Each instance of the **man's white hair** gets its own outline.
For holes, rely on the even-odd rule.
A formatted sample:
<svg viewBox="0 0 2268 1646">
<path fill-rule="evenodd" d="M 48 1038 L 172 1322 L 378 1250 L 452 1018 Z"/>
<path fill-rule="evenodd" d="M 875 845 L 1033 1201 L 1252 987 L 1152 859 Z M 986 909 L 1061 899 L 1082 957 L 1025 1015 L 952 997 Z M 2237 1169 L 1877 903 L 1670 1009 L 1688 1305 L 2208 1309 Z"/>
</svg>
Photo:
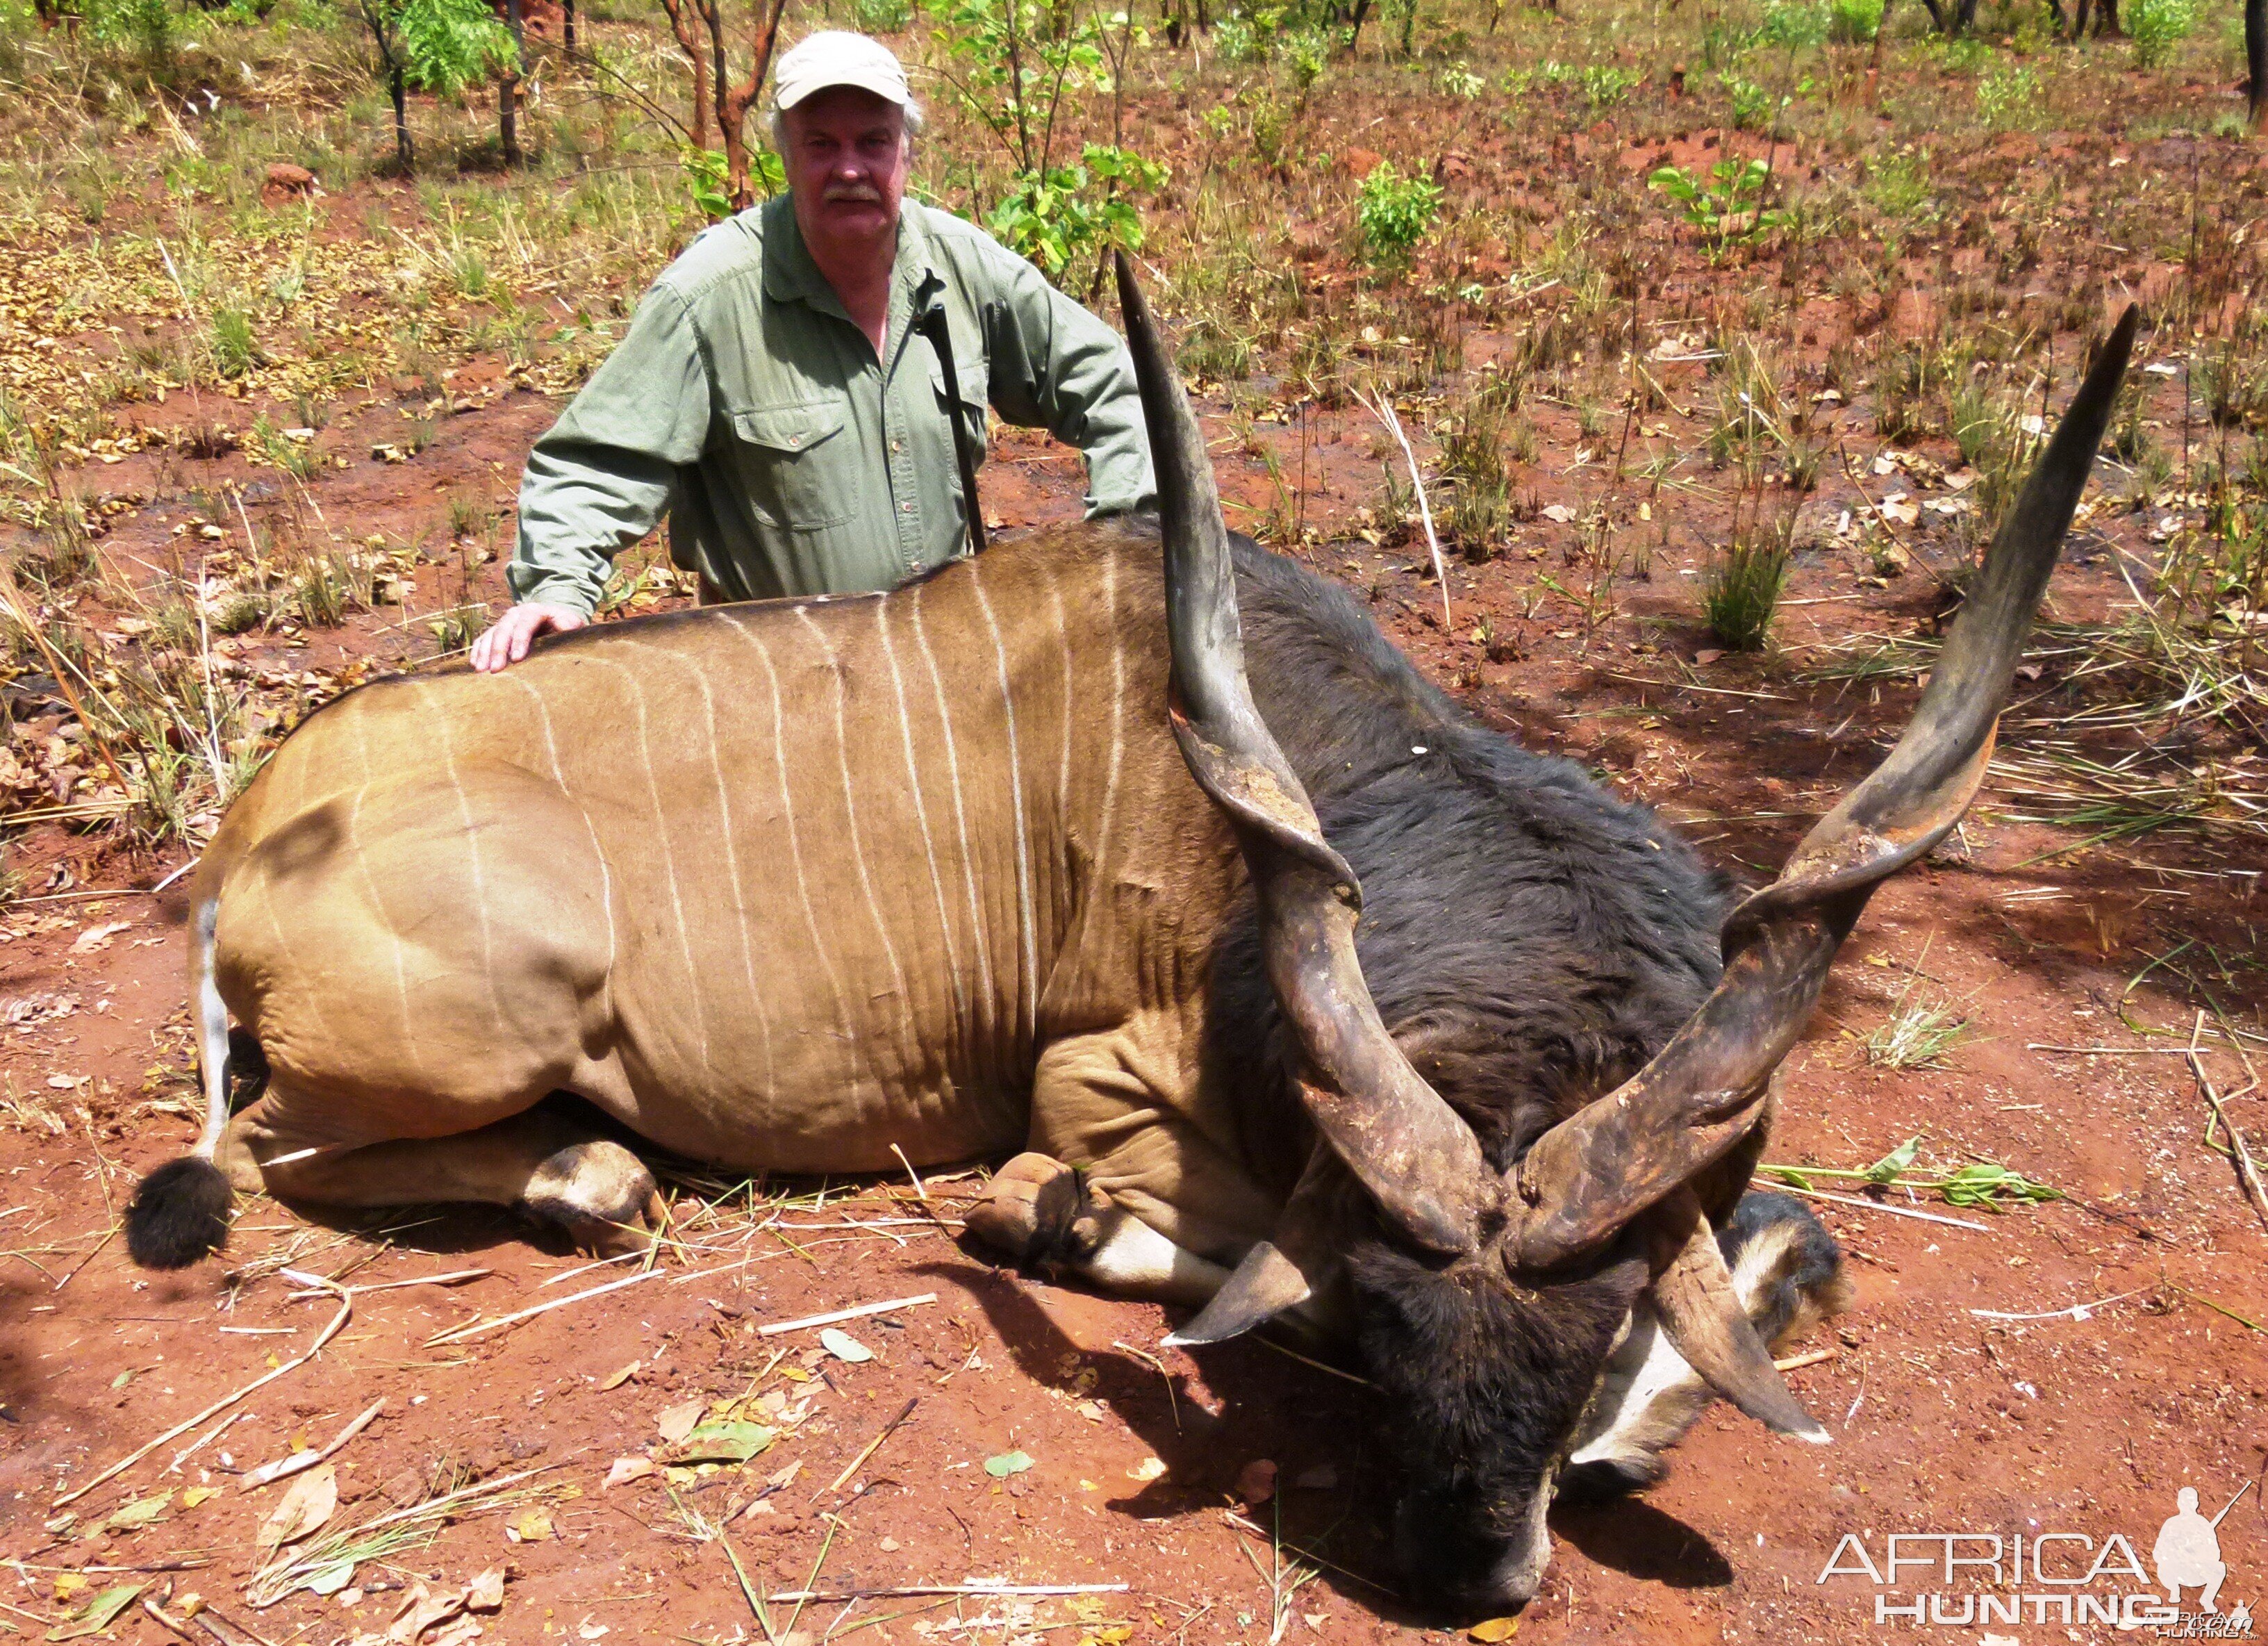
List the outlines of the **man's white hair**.
<svg viewBox="0 0 2268 1646">
<path fill-rule="evenodd" d="M 909 143 L 918 138 L 925 123 L 925 114 L 919 100 L 909 97 L 902 108 L 904 136 Z M 790 111 L 775 108 L 770 114 L 769 130 L 773 151 L 784 157 L 787 151 L 786 120 Z"/>
</svg>

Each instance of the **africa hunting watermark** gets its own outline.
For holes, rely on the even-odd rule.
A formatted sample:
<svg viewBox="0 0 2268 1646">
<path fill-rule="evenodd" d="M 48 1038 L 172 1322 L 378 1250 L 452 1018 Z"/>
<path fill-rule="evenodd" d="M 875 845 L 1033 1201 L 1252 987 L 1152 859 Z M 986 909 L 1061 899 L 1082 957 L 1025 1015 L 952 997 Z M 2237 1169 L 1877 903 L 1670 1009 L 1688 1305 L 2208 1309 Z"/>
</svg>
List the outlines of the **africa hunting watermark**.
<svg viewBox="0 0 2268 1646">
<path fill-rule="evenodd" d="M 1874 1622 L 1878 1625 L 2098 1624 L 2124 1630 L 2148 1628 L 2165 1638 L 2251 1639 L 2254 1632 L 2248 1603 L 2240 1600 L 2224 1610 L 2218 1599 L 2229 1571 L 2220 1552 L 2217 1528 L 2253 1483 L 2247 1481 L 2210 1520 L 2198 1512 L 2198 1492 L 2184 1487 L 2177 1494 L 2176 1512 L 2159 1529 L 2146 1568 L 2128 1538 L 2116 1532 L 2099 1543 L 2085 1533 L 2051 1531 L 2014 1534 L 1973 1532 L 1888 1534 L 1876 1549 L 1862 1534 L 1845 1534 L 1815 1581 L 1822 1585 L 1837 1577 L 1863 1577 L 1874 1584 Z M 2192 1611 L 2181 1605 L 2187 1591 L 2194 1591 Z"/>
</svg>

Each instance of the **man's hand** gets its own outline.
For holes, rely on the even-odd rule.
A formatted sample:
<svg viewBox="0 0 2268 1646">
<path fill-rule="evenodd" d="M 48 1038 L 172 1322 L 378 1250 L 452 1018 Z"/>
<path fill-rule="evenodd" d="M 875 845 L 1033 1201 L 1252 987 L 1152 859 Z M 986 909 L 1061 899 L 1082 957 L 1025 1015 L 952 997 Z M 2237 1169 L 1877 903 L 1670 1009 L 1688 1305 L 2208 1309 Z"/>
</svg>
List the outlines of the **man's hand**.
<svg viewBox="0 0 2268 1646">
<path fill-rule="evenodd" d="M 560 605 L 532 602 L 516 605 L 473 643 L 470 653 L 471 666 L 479 672 L 497 672 L 526 657 L 532 640 L 546 632 L 566 633 L 586 626 L 591 619 L 578 610 Z"/>
</svg>

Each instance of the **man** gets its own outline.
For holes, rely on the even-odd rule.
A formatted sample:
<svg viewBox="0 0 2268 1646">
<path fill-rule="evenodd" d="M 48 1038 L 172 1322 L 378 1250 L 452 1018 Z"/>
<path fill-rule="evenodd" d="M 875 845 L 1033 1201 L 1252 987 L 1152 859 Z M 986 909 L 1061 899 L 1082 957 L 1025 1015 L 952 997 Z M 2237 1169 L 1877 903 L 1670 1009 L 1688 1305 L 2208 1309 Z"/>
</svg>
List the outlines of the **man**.
<svg viewBox="0 0 2268 1646">
<path fill-rule="evenodd" d="M 981 459 L 987 402 L 1009 422 L 1046 427 L 1086 454 L 1090 516 L 1149 505 L 1154 485 L 1131 365 L 1116 334 L 984 233 L 948 214 L 902 201 L 920 114 L 897 59 L 877 41 L 834 30 L 810 35 L 778 63 L 774 127 L 791 192 L 705 232 L 647 292 L 626 336 L 532 453 L 521 484 L 518 547 L 508 577 L 518 603 L 474 644 L 473 666 L 490 673 L 524 657 L 535 637 L 585 625 L 620 550 L 669 515 L 673 560 L 702 576 L 705 598 L 743 599 L 884 589 L 960 553 L 968 534 L 954 439 Z M 942 310 L 951 362 L 919 325 L 931 310 Z"/>
</svg>

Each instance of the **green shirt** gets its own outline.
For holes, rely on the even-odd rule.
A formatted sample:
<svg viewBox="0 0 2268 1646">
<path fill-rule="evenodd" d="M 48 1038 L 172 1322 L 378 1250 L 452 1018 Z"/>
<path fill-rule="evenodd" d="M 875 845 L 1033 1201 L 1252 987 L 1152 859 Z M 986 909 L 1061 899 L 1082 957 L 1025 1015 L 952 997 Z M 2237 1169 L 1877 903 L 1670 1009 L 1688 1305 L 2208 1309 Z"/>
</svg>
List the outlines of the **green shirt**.
<svg viewBox="0 0 2268 1646">
<path fill-rule="evenodd" d="M 1086 453 L 1090 516 L 1151 503 L 1155 485 L 1130 358 L 1116 334 L 983 232 L 947 214 L 909 203 L 902 209 L 883 359 L 850 319 L 806 248 L 786 196 L 706 230 L 646 293 L 626 335 L 532 452 L 521 482 L 517 550 L 508 577 L 515 598 L 593 610 L 618 550 L 669 516 L 672 557 L 734 600 L 886 589 L 962 551 L 966 528 L 942 370 L 929 339 L 910 330 L 910 319 L 938 302 L 945 308 L 961 396 L 960 417 L 981 462 L 987 402 L 1012 424 L 1043 426 Z"/>
</svg>

